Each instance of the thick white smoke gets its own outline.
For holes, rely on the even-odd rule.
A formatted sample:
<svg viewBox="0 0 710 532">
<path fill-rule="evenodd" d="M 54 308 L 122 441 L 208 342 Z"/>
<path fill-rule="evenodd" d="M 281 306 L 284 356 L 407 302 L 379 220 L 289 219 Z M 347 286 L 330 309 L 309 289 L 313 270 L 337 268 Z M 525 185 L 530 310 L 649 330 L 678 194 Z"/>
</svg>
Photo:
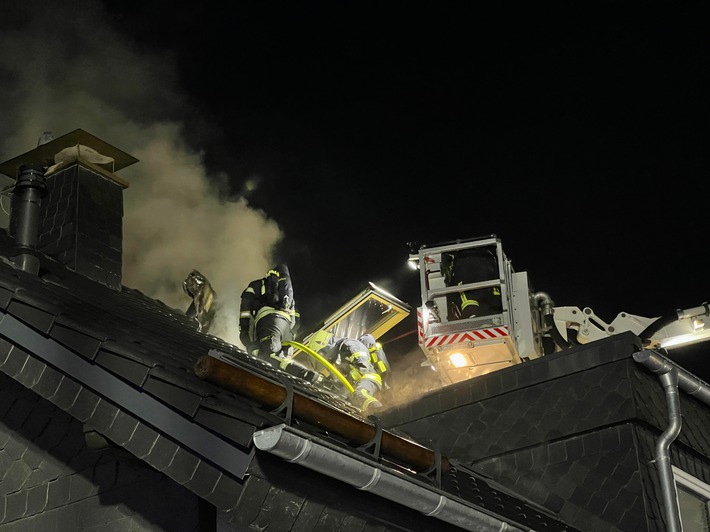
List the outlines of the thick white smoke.
<svg viewBox="0 0 710 532">
<path fill-rule="evenodd" d="M 0 28 L 0 113 L 1 119 L 0 160 L 5 161 L 35 148 L 42 132 L 49 130 L 57 137 L 80 128 L 139 159 L 138 163 L 117 173 L 131 184 L 124 192 L 123 283 L 180 310 L 185 310 L 191 301 L 180 285 L 191 269 L 197 269 L 211 281 L 224 311 L 215 334 L 239 346 L 236 326 L 240 291 L 250 280 L 263 274 L 272 263 L 271 251 L 282 235 L 281 230 L 265 213 L 250 208 L 242 198 L 223 200 L 213 184 L 229 176 L 208 176 L 201 155 L 209 146 L 190 147 L 185 140 L 183 110 L 190 107 L 177 81 L 173 59 L 168 52 L 158 56 L 144 51 L 111 28 L 110 21 L 97 1 L 40 2 L 23 0 L 5 3 Z M 0 222 L 7 227 L 7 215 L 0 212 Z M 13 179 L 3 176 L 0 185 L 10 184 Z M 244 180 L 257 176 L 239 176 Z"/>
</svg>

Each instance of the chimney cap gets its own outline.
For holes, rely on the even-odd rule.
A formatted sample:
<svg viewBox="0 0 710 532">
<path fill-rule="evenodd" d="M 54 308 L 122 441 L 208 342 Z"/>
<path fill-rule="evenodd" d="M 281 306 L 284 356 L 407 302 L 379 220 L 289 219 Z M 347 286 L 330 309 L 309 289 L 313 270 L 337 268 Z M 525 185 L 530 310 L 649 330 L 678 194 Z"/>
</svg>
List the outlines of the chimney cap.
<svg viewBox="0 0 710 532">
<path fill-rule="evenodd" d="M 10 160 L 0 163 L 0 173 L 16 179 L 19 166 L 31 164 L 42 164 L 49 167 L 55 163 L 54 156 L 63 149 L 81 144 L 89 147 L 106 156 L 114 159 L 112 171 L 115 172 L 139 161 L 130 155 L 81 129 L 76 130 L 54 139 Z"/>
</svg>

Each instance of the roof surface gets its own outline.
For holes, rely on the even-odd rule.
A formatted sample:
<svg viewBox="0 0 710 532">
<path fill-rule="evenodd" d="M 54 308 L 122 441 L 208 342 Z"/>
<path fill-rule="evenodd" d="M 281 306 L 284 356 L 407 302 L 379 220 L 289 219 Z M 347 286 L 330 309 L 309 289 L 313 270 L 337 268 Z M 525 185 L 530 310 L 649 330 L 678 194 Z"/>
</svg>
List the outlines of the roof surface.
<svg viewBox="0 0 710 532">
<path fill-rule="evenodd" d="M 452 467 L 442 473 L 440 484 L 434 472 L 413 473 L 365 448 L 357 447 L 319 427 L 289 416 L 289 410 L 269 408 L 258 401 L 197 377 L 194 368 L 199 359 L 214 350 L 227 354 L 234 364 L 255 378 L 289 389 L 338 415 L 374 426 L 376 420 L 363 418 L 349 402 L 265 364 L 223 340 L 198 331 L 184 313 L 127 286 L 119 292 L 75 273 L 43 256 L 38 276 L 17 269 L 7 257 L 12 256 L 12 240 L 0 233 L 0 370 L 160 471 L 226 512 L 236 509 L 241 488 L 255 466 L 254 432 L 286 422 L 309 434 L 312 439 L 363 457 L 365 462 L 378 463 L 381 470 L 412 475 L 412 482 L 522 529 L 574 530 L 531 502 L 519 497 L 448 457 Z M 407 434 L 393 432 L 395 437 L 411 441 Z"/>
</svg>

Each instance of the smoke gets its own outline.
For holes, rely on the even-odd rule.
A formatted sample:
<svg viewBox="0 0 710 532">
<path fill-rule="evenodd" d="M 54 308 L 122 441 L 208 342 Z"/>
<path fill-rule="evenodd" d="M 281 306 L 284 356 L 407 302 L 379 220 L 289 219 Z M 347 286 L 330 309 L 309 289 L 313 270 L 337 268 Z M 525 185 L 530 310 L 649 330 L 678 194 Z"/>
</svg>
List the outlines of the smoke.
<svg viewBox="0 0 710 532">
<path fill-rule="evenodd" d="M 134 152 L 142 167 L 142 176 L 131 181 L 131 187 L 125 191 L 126 203 L 124 218 L 124 284 L 137 288 L 173 307 L 186 308 L 191 301 L 182 291 L 181 282 L 192 269 L 197 269 L 209 279 L 217 294 L 220 312 L 211 333 L 239 346 L 237 330 L 240 292 L 249 281 L 264 274 L 272 264 L 271 250 L 281 237 L 280 229 L 262 212 L 249 208 L 244 199 L 223 200 L 204 172 L 200 158 L 184 145 L 174 124 L 158 124 L 146 132 L 146 145 Z"/>
<path fill-rule="evenodd" d="M 208 175 L 204 162 L 204 147 L 189 145 L 185 134 L 191 106 L 178 81 L 174 59 L 169 52 L 147 52 L 111 27 L 110 20 L 98 1 L 41 2 L 26 0 L 6 2 L 0 28 L 0 114 L 3 118 L 0 155 L 2 162 L 35 148 L 42 132 L 51 130 L 56 137 L 80 128 L 137 158 L 139 162 L 117 173 L 130 184 L 124 192 L 123 283 L 182 311 L 192 302 L 182 290 L 182 281 L 193 268 L 207 276 L 216 292 L 222 312 L 215 335 L 240 346 L 236 329 L 240 293 L 249 281 L 262 275 L 272 263 L 272 251 L 282 237 L 282 230 L 269 218 L 268 213 L 250 208 L 244 198 L 225 198 L 216 184 L 235 178 L 255 184 L 259 176 Z M 6 213 L 0 213 L 0 222 L 5 228 L 8 222 Z M 13 181 L 2 176 L 2 187 Z"/>
</svg>

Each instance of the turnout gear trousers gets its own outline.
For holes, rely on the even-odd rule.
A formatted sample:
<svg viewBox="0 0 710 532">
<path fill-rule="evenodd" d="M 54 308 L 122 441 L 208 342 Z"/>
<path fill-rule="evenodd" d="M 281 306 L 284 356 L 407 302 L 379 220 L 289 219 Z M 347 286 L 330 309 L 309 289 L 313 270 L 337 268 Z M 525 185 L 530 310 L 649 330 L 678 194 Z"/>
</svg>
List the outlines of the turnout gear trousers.
<svg viewBox="0 0 710 532">
<path fill-rule="evenodd" d="M 354 388 L 353 399 L 354 404 L 364 412 L 373 412 L 382 408 L 382 403 L 377 399 L 382 389 L 382 378 L 372 363 L 370 351 L 366 345 L 358 339 L 342 338 L 334 341 L 325 352 L 326 358 L 337 367 L 347 366 L 347 370 L 344 372 Z"/>
</svg>

